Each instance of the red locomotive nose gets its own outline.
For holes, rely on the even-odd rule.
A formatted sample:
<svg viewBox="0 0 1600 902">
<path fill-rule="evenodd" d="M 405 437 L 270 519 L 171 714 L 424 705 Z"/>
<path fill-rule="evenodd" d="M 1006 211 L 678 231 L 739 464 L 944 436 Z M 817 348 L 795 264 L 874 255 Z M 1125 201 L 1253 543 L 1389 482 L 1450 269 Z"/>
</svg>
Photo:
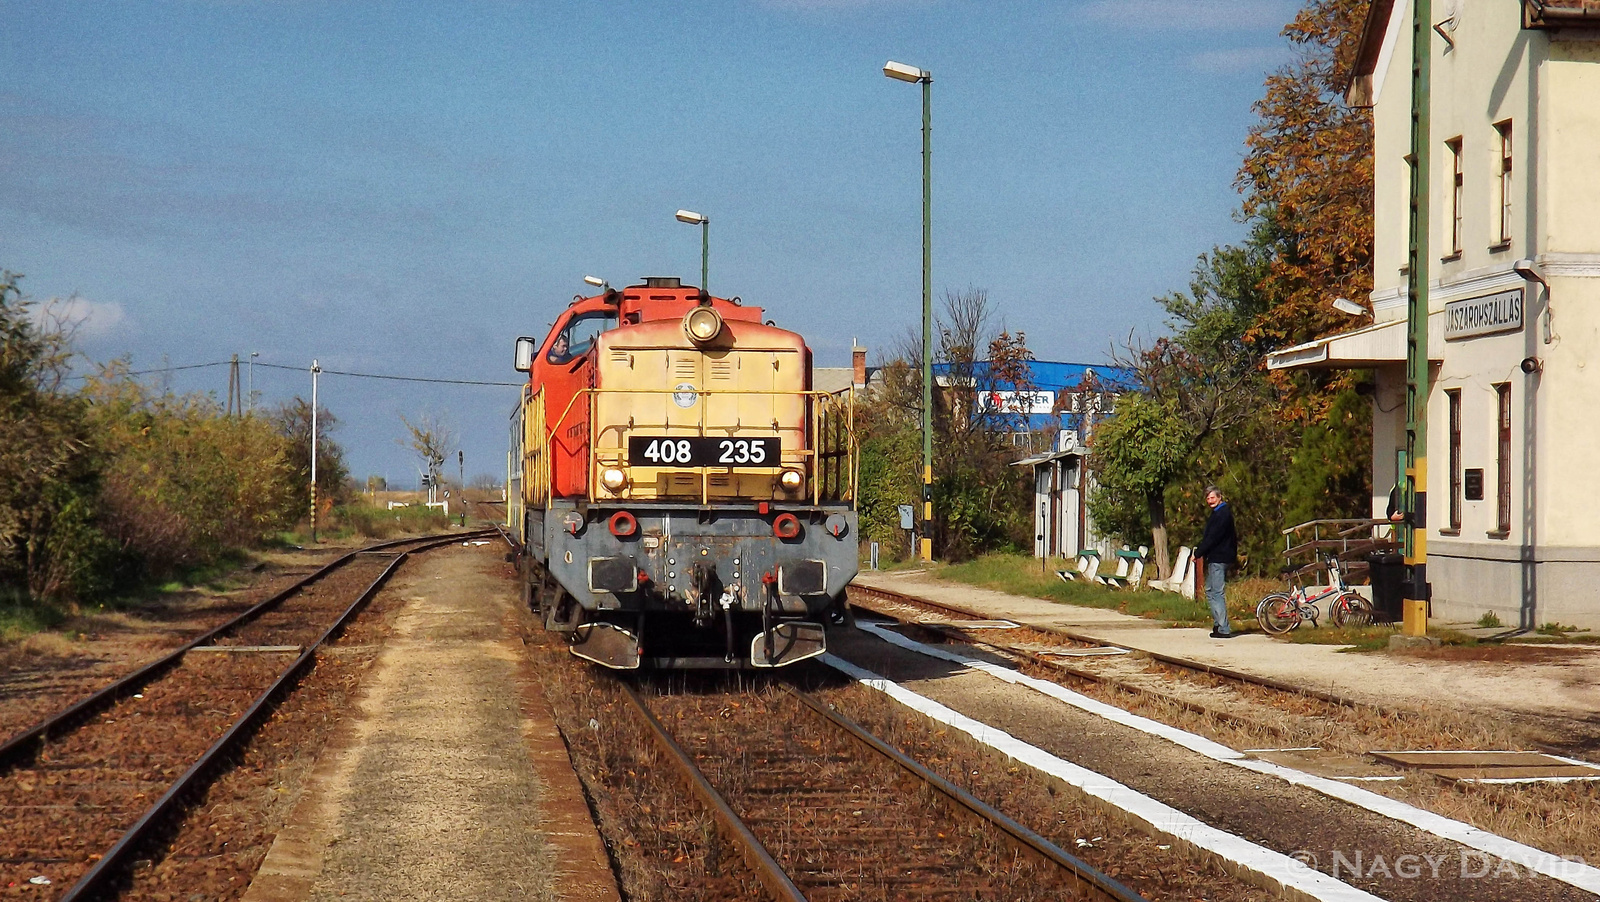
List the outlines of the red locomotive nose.
<svg viewBox="0 0 1600 902">
<path fill-rule="evenodd" d="M 773 532 L 778 538 L 786 540 L 797 538 L 801 532 L 801 525 L 799 520 L 793 513 L 782 513 L 773 521 Z"/>
<path fill-rule="evenodd" d="M 615 537 L 630 537 L 638 531 L 638 522 L 635 516 L 625 511 L 619 511 L 610 517 L 608 523 L 609 530 Z"/>
</svg>

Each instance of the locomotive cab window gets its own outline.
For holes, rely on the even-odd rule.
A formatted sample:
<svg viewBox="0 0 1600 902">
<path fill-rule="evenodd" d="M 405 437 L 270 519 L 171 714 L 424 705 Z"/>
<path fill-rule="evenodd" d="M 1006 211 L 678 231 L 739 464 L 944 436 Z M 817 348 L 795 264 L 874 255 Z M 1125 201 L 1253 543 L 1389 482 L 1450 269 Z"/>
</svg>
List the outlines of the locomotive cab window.
<svg viewBox="0 0 1600 902">
<path fill-rule="evenodd" d="M 563 364 L 587 353 L 600 333 L 616 327 L 617 321 L 615 311 L 599 311 L 575 316 L 555 335 L 546 359 L 555 364 Z"/>
</svg>

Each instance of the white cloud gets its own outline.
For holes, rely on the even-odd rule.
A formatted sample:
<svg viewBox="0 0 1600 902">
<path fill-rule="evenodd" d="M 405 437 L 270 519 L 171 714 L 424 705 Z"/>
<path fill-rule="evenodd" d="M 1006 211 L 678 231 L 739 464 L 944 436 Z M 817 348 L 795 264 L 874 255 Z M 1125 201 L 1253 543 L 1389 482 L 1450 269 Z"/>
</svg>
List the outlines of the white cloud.
<svg viewBox="0 0 1600 902">
<path fill-rule="evenodd" d="M 1247 31 L 1268 29 L 1274 32 L 1281 30 L 1294 16 L 1297 5 L 1291 0 L 1092 0 L 1083 7 L 1084 14 L 1093 21 L 1141 30 L 1202 30 Z"/>
<path fill-rule="evenodd" d="M 1265 73 L 1290 61 L 1293 57 L 1293 50 L 1286 46 L 1260 46 L 1195 52 L 1186 58 L 1185 63 L 1191 70 L 1208 74 L 1235 74 L 1247 72 Z"/>
<path fill-rule="evenodd" d="M 125 334 L 131 323 L 121 305 L 115 302 L 95 302 L 77 295 L 66 298 L 55 298 L 34 308 L 35 323 L 46 326 L 62 325 L 72 330 L 79 339 L 94 341 Z"/>
</svg>

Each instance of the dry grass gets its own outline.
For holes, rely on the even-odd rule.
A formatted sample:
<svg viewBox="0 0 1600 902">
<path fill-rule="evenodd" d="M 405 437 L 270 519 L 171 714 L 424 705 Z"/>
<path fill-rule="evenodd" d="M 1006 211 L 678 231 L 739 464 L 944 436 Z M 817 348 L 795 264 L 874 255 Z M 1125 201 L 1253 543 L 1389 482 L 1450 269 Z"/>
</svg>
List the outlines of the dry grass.
<svg viewBox="0 0 1600 902">
<path fill-rule="evenodd" d="M 82 652 L 81 646 L 70 638 L 54 632 L 42 632 L 28 635 L 18 643 L 17 650 L 24 655 L 32 657 L 68 657 Z"/>
</svg>

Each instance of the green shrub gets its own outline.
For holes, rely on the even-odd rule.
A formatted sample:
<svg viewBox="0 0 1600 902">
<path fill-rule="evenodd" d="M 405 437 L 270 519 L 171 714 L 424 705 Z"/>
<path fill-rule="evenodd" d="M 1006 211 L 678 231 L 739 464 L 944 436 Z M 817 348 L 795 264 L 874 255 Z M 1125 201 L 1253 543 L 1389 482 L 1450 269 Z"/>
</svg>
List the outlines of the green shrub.
<svg viewBox="0 0 1600 902">
<path fill-rule="evenodd" d="M 294 494 L 286 441 L 262 418 L 227 416 L 209 396 L 159 394 L 111 369 L 90 380 L 85 392 L 91 401 L 89 416 L 104 458 L 101 476 L 101 529 L 124 549 L 141 559 L 149 576 L 159 579 L 215 560 L 231 550 L 256 544 L 288 523 Z"/>
<path fill-rule="evenodd" d="M 391 510 L 375 506 L 360 499 L 334 509 L 328 525 L 329 529 L 380 540 L 406 534 L 444 533 L 452 525 L 459 522 L 459 516 L 447 516 L 439 509 L 425 507 L 420 504 L 398 507 Z"/>
</svg>

